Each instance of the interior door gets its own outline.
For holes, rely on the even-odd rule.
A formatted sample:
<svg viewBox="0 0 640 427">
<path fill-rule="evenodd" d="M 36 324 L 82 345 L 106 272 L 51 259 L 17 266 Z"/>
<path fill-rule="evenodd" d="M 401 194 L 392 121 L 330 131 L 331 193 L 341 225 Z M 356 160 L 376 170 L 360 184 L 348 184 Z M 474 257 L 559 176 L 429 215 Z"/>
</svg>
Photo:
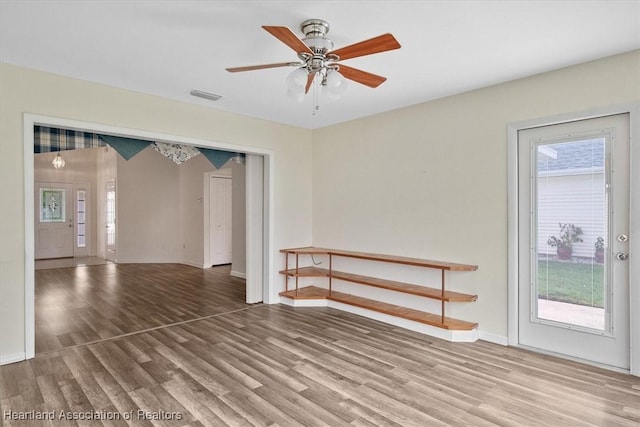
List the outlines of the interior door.
<svg viewBox="0 0 640 427">
<path fill-rule="evenodd" d="M 630 363 L 629 282 L 628 242 L 629 226 L 629 162 L 630 154 L 628 113 L 525 130 L 518 133 L 519 179 L 519 344 L 628 370 Z"/>
<path fill-rule="evenodd" d="M 230 264 L 232 261 L 232 181 L 230 177 L 210 176 L 210 230 L 211 234 L 210 239 L 210 247 L 211 261 L 212 265 Z"/>
<path fill-rule="evenodd" d="M 106 236 L 105 240 L 106 246 L 106 258 L 111 261 L 115 262 L 117 259 L 116 255 L 117 241 L 117 229 L 116 225 L 117 217 L 116 192 L 116 184 L 115 180 L 110 180 L 106 182 L 105 190 L 105 228 Z"/>
<path fill-rule="evenodd" d="M 35 259 L 74 257 L 74 231 L 73 186 L 69 184 L 36 182 L 34 194 L 35 198 Z"/>
</svg>

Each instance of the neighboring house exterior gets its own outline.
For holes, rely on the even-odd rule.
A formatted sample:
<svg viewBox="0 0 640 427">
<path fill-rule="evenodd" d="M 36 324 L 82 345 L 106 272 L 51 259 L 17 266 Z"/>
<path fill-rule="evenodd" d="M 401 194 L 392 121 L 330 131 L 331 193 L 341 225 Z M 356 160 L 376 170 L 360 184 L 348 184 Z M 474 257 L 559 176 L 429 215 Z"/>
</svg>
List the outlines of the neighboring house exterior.
<svg viewBox="0 0 640 427">
<path fill-rule="evenodd" d="M 538 145 L 537 166 L 537 175 L 538 231 L 537 242 L 539 254 L 555 255 L 557 249 L 548 245 L 546 240 L 551 236 L 558 236 L 560 231 L 559 223 L 571 223 L 583 229 L 582 241 L 575 244 L 573 250 L 573 257 L 594 258 L 594 245 L 598 236 L 603 237 L 607 242 L 605 176 L 604 172 L 605 158 L 605 138 L 556 143 L 545 143 Z"/>
</svg>

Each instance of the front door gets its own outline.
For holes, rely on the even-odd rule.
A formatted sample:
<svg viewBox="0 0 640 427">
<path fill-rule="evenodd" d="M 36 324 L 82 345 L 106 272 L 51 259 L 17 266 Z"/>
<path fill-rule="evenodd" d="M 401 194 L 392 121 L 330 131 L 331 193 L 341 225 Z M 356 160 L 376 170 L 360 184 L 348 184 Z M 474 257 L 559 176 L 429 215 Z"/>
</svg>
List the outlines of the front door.
<svg viewBox="0 0 640 427">
<path fill-rule="evenodd" d="M 73 190 L 72 184 L 36 182 L 34 194 L 35 198 L 35 259 L 74 257 L 74 223 Z"/>
<path fill-rule="evenodd" d="M 518 133 L 519 219 L 519 344 L 526 346 L 628 370 L 630 363 L 629 282 L 628 240 L 629 230 L 629 162 L 630 154 L 628 113 L 523 130 Z"/>
</svg>

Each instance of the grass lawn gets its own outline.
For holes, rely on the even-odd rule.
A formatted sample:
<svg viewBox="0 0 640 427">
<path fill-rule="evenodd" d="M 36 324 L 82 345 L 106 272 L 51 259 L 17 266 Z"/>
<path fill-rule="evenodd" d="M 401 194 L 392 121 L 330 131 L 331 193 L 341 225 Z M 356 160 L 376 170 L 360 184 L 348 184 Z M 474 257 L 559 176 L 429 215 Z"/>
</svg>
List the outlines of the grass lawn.
<svg viewBox="0 0 640 427">
<path fill-rule="evenodd" d="M 604 266 L 600 264 L 581 264 L 569 262 L 538 261 L 538 295 L 540 299 L 544 299 L 602 308 L 604 301 Z"/>
</svg>

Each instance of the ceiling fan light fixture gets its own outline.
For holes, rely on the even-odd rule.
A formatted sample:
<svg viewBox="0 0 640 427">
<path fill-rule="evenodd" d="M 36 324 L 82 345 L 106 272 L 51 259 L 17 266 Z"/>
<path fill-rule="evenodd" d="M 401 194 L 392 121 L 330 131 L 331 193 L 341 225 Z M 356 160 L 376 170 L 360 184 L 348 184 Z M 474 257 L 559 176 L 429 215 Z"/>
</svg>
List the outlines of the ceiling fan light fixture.
<svg viewBox="0 0 640 427">
<path fill-rule="evenodd" d="M 289 66 L 293 66 L 297 68 L 286 77 L 287 95 L 302 103 L 305 93 L 313 93 L 313 115 L 319 108 L 319 94 L 324 93 L 328 98 L 337 99 L 347 88 L 345 78 L 374 89 L 384 82 L 387 78 L 337 63 L 340 61 L 393 50 L 401 47 L 393 35 L 388 33 L 334 50 L 334 43 L 326 37 L 330 27 L 327 21 L 320 19 L 307 19 L 300 24 L 300 29 L 305 37 L 301 39 L 287 27 L 281 26 L 262 26 L 262 28 L 296 52 L 300 62 L 286 62 L 227 68 L 226 70 L 231 73 Z"/>
<path fill-rule="evenodd" d="M 327 91 L 329 95 L 332 99 L 338 99 L 346 91 L 347 87 L 347 81 L 341 73 L 336 70 L 330 69 L 327 73 L 326 77 L 323 81 L 323 86 L 326 87 Z"/>
<path fill-rule="evenodd" d="M 304 91 L 304 87 L 300 89 L 302 90 L 296 90 L 288 89 L 286 93 L 287 97 L 288 97 L 294 100 L 299 103 L 303 103 L 305 94 Z"/>
<path fill-rule="evenodd" d="M 305 67 L 300 67 L 295 70 L 287 76 L 286 80 L 286 84 L 289 90 L 296 91 L 294 92 L 301 91 L 304 95 L 304 90 L 306 82 L 307 82 L 308 72 Z"/>
</svg>

